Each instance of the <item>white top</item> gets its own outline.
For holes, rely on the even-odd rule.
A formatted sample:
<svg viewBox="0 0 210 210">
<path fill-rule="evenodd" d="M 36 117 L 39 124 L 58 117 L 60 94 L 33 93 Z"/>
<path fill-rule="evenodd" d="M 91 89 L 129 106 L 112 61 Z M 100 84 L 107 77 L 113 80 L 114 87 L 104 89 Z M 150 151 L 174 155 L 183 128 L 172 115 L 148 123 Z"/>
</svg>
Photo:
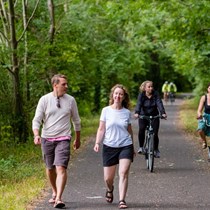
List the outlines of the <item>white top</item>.
<svg viewBox="0 0 210 210">
<path fill-rule="evenodd" d="M 102 108 L 102 114 L 101 112 L 100 120 L 105 122 L 105 126 L 106 128 L 103 143 L 104 144 L 111 147 L 120 147 L 127 146 L 132 144 L 132 139 L 130 134 L 127 129 L 128 129 L 128 125 L 131 124 L 131 113 L 128 109 L 124 108 L 123 108 L 119 110 L 114 109 L 110 106 L 109 106 Z"/>
<path fill-rule="evenodd" d="M 35 115 L 32 122 L 32 129 L 39 129 L 41 125 L 43 125 L 42 130 L 41 136 L 44 138 L 54 138 L 64 136 L 71 136 L 71 121 L 72 121 L 74 128 L 75 131 L 80 131 L 81 128 L 80 119 L 77 106 L 75 99 L 71 96 L 67 94 L 65 94 L 61 97 L 59 97 L 60 103 L 60 108 L 56 107 L 57 101 L 57 97 L 54 96 L 52 92 L 41 97 L 38 103 L 36 110 Z"/>
</svg>

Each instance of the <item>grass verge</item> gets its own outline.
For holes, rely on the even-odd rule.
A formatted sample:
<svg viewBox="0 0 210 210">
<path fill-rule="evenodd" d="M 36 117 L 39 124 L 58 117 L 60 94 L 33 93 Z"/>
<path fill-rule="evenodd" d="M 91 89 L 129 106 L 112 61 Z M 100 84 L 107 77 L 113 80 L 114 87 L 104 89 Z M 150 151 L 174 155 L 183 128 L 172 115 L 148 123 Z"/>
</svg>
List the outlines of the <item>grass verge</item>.
<svg viewBox="0 0 210 210">
<path fill-rule="evenodd" d="M 180 108 L 180 124 L 183 130 L 186 132 L 194 135 L 197 136 L 196 130 L 197 128 L 197 118 L 196 120 L 197 112 L 198 100 L 194 98 L 195 99 L 189 99 L 184 101 Z"/>
</svg>

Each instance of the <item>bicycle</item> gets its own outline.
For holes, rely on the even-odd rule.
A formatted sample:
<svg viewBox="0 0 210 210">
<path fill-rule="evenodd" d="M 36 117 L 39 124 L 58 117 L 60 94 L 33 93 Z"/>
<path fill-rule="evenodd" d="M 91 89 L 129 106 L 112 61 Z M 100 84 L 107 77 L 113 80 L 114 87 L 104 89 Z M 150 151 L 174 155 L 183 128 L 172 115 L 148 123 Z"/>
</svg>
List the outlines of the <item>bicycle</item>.
<svg viewBox="0 0 210 210">
<path fill-rule="evenodd" d="M 175 93 L 171 92 L 169 92 L 169 100 L 171 104 L 174 102 L 175 102 Z"/>
<path fill-rule="evenodd" d="M 139 118 L 141 119 L 145 119 L 149 121 L 149 125 L 146 128 L 145 135 L 145 139 L 143 147 L 145 157 L 147 166 L 147 169 L 151 172 L 153 172 L 154 164 L 154 130 L 152 124 L 153 120 L 157 119 L 158 118 L 164 118 L 160 115 L 154 116 L 150 116 L 140 115 Z"/>
</svg>

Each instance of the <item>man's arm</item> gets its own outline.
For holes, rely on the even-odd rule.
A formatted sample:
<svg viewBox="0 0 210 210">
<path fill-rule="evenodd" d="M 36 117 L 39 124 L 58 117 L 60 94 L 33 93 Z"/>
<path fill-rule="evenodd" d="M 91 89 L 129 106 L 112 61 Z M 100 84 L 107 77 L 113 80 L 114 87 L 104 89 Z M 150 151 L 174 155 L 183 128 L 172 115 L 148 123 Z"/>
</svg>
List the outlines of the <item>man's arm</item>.
<svg viewBox="0 0 210 210">
<path fill-rule="evenodd" d="M 75 131 L 75 138 L 73 146 L 74 150 L 79 149 L 80 145 L 81 145 L 80 140 L 80 131 Z"/>
</svg>

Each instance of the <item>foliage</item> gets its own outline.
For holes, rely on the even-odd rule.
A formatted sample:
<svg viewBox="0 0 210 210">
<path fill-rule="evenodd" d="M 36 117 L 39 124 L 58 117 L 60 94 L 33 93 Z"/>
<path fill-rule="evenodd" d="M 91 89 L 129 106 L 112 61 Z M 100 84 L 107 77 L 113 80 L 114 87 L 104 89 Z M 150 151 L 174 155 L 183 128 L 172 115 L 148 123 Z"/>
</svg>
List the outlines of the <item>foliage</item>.
<svg viewBox="0 0 210 210">
<path fill-rule="evenodd" d="M 1 111 L 0 115 L 2 130 L 0 141 L 6 142 L 8 138 L 4 128 L 15 128 L 15 124 L 25 118 L 27 123 L 25 130 L 30 129 L 36 105 L 40 97 L 51 90 L 50 78 L 55 73 L 65 73 L 69 79 L 69 93 L 76 98 L 81 116 L 85 116 L 100 111 L 103 106 L 107 105 L 110 88 L 117 83 L 122 83 L 128 87 L 132 99 L 137 97 L 139 85 L 145 80 L 153 80 L 156 89 L 161 90 L 161 86 L 165 80 L 176 82 L 179 91 L 193 91 L 200 96 L 207 86 L 210 60 L 209 56 L 210 48 L 209 31 L 210 27 L 209 4 L 207 0 L 199 1 L 191 0 L 187 2 L 171 0 L 167 1 L 94 1 L 78 1 L 62 2 L 54 0 L 55 22 L 55 33 L 53 41 L 50 40 L 49 32 L 50 24 L 49 11 L 45 2 L 40 1 L 37 9 L 27 28 L 27 41 L 24 36 L 18 43 L 20 90 L 23 102 L 22 107 L 24 115 L 15 119 L 12 109 L 14 103 L 13 92 L 14 79 L 8 71 L 11 66 L 11 50 L 5 43 L 3 30 L 4 22 L 0 21 L 0 72 L 1 76 L 0 87 Z M 20 18 L 23 14 L 21 1 L 15 4 L 15 15 L 17 37 L 21 37 L 22 22 Z M 37 1 L 27 1 L 28 18 L 32 13 Z M 8 132 L 12 139 L 18 139 L 17 132 Z M 27 64 L 23 61 L 27 58 Z M 11 142 L 19 142 L 17 140 Z"/>
<path fill-rule="evenodd" d="M 17 190 L 20 185 L 25 185 L 24 180 L 29 181 L 33 187 L 36 180 L 39 186 L 43 186 L 43 182 L 39 182 L 33 175 L 35 174 L 43 178 L 43 174 L 40 170 L 40 150 L 33 147 L 30 143 L 22 144 L 23 140 L 17 131 L 16 125 L 22 125 L 22 129 L 27 134 L 26 139 L 31 140 L 31 124 L 37 103 L 40 97 L 51 90 L 50 77 L 56 73 L 62 73 L 67 75 L 69 83 L 69 93 L 73 95 L 77 101 L 82 121 L 82 132 L 88 135 L 95 132 L 98 121 L 91 115 L 100 111 L 103 106 L 107 105 L 110 88 L 117 83 L 121 83 L 127 86 L 132 99 L 137 97 L 139 85 L 145 80 L 153 80 L 156 89 L 160 90 L 162 84 L 165 80 L 174 81 L 177 85 L 179 92 L 194 91 L 198 96 L 204 93 L 209 80 L 210 52 L 210 17 L 209 13 L 210 7 L 209 0 L 198 1 L 194 0 L 184 1 L 176 0 L 108 1 L 96 0 L 54 1 L 55 23 L 55 29 L 54 40 L 50 39 L 49 31 L 51 25 L 49 13 L 46 2 L 34 0 L 29 1 L 6 1 L 0 0 L 0 58 L 0 73 L 1 77 L 0 84 L 0 143 L 1 149 L 0 158 L 1 202 L 8 198 L 13 201 L 17 191 L 10 197 L 11 189 L 14 184 Z M 9 3 L 14 3 L 14 14 L 15 32 L 18 42 L 11 43 L 11 32 L 7 29 L 11 25 L 4 16 L 10 13 L 3 10 L 9 8 Z M 194 132 L 195 122 L 194 115 L 195 107 L 191 108 L 190 103 L 183 107 L 185 124 L 189 126 L 187 118 L 194 119 L 187 130 Z M 14 113 L 15 104 L 22 110 L 22 114 L 17 118 Z M 27 16 L 23 12 L 23 2 L 27 4 Z M 24 17 L 29 21 L 26 30 L 23 23 Z M 17 65 L 13 65 L 13 54 L 18 61 Z M 18 94 L 21 100 L 18 105 L 15 98 Z M 18 68 L 17 74 L 13 74 L 11 70 Z M 93 120 L 90 127 L 86 118 Z M 34 9 L 37 2 L 39 2 L 36 11 Z M 25 197 L 26 192 L 22 192 Z M 23 203 L 23 199 L 18 199 Z"/>
<path fill-rule="evenodd" d="M 200 93 L 206 86 L 208 82 L 208 78 L 205 77 L 209 73 L 210 59 L 209 60 L 210 52 L 210 38 L 209 34 L 210 28 L 210 16 L 208 12 L 210 8 L 209 0 L 199 1 L 191 0 L 187 2 L 171 0 L 172 1 L 162 1 L 159 5 L 160 10 L 164 9 L 166 11 L 171 15 L 169 21 L 165 21 L 164 28 L 162 35 L 166 37 L 166 45 L 169 52 L 174 63 L 174 70 L 181 73 L 182 75 L 186 75 L 195 88 L 196 93 Z"/>
<path fill-rule="evenodd" d="M 26 144 L 15 145 L 13 144 L 7 144 L 4 142 L 2 142 L 1 145 L 2 150 L 0 156 L 0 174 L 1 184 L 4 184 L 8 182 L 6 181 L 18 182 L 23 179 L 24 179 L 33 175 L 36 169 L 36 168 L 33 167 L 36 165 L 40 165 L 41 159 L 41 157 L 40 148 L 35 148 L 33 144 L 30 142 Z M 14 174 L 15 172 L 16 176 L 14 178 Z"/>
</svg>

